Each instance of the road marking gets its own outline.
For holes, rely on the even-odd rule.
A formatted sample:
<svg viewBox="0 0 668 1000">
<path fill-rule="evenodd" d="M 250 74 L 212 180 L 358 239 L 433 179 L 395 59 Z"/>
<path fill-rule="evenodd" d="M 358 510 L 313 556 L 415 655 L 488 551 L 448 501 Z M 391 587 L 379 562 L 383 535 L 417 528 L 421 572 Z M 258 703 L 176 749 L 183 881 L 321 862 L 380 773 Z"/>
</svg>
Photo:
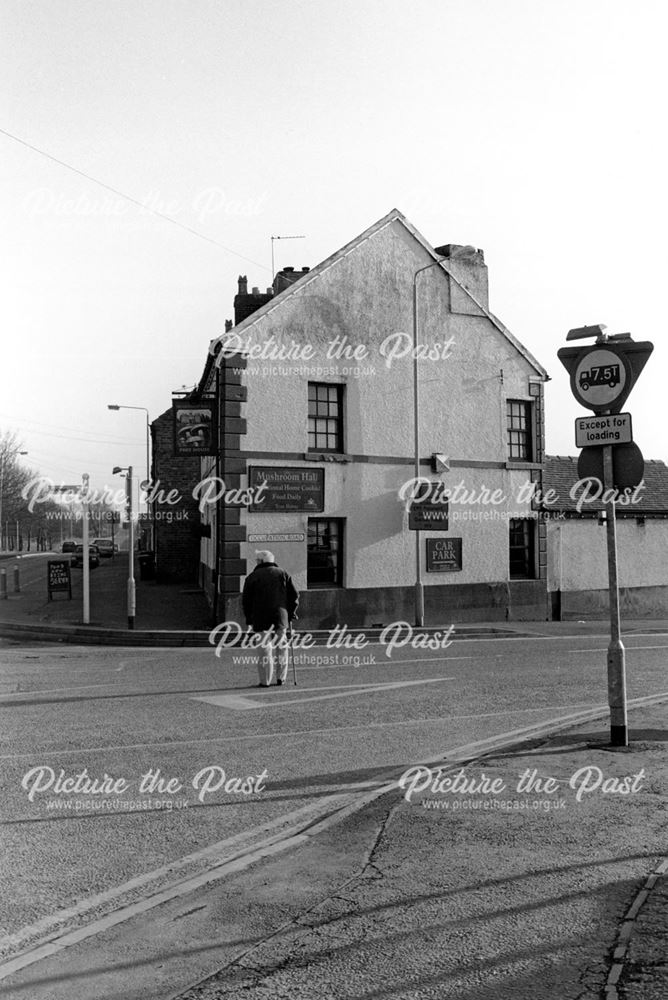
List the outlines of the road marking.
<svg viewBox="0 0 668 1000">
<path fill-rule="evenodd" d="M 481 713 L 413 718 L 387 722 L 367 722 L 362 724 L 299 730 L 276 731 L 265 733 L 242 733 L 230 736 L 220 736 L 191 740 L 183 740 L 72 748 L 58 750 L 50 747 L 47 751 L 38 750 L 28 753 L 8 755 L 0 755 L 0 761 L 15 761 L 36 759 L 47 753 L 51 756 L 64 756 L 159 748 L 170 749 L 191 746 L 247 741 L 255 741 L 285 739 L 296 737 L 325 735 L 350 731 L 391 728 L 432 723 L 444 724 L 453 721 L 483 718 L 492 718 L 525 713 L 552 711 L 591 707 L 591 702 L 552 706 L 541 706 L 529 708 L 513 708 L 491 713 Z"/>
<path fill-rule="evenodd" d="M 529 713 L 592 708 L 591 702 L 551 706 L 540 706 L 528 708 L 512 708 L 490 713 L 475 713 L 444 716 L 423 717 L 386 722 L 371 722 L 355 725 L 339 726 L 302 730 L 292 730 L 250 734 L 242 733 L 230 736 L 220 736 L 191 740 L 183 740 L 99 746 L 77 748 L 38 750 L 22 754 L 0 755 L 0 761 L 15 761 L 36 759 L 47 753 L 53 756 L 63 756 L 158 748 L 173 749 L 182 747 L 224 743 L 237 743 L 243 741 L 255 741 L 285 739 L 296 737 L 324 735 L 361 730 L 392 728 L 433 723 L 445 724 L 458 721 L 493 718 Z M 668 691 L 644 697 L 649 698 L 668 698 Z"/>
<path fill-rule="evenodd" d="M 70 691 L 104 687 L 105 688 L 112 686 L 110 682 L 101 682 L 93 684 L 80 685 L 51 689 L 24 689 L 16 691 L 3 693 L 2 698 L 21 695 L 24 699 L 34 694 L 36 696 L 49 693 L 60 693 Z"/>
<path fill-rule="evenodd" d="M 327 796 L 318 802 L 291 813 L 270 824 L 237 835 L 148 873 L 138 876 L 124 884 L 84 900 L 68 909 L 44 918 L 0 940 L 0 948 L 28 949 L 0 964 L 0 980 L 74 945 L 118 925 L 167 901 L 185 896 L 199 888 L 242 870 L 261 859 L 307 842 L 312 837 L 383 795 L 396 790 L 400 771 L 399 764 L 395 780 L 380 779 L 372 790 L 356 794 Z M 445 751 L 440 756 L 416 763 L 447 768 L 470 763 L 483 755 L 498 752 L 521 741 L 540 738 L 604 716 L 608 710 L 607 706 L 600 705 L 591 709 L 507 732 Z M 666 700 L 667 694 L 631 700 L 629 707 Z M 87 917 L 91 922 L 68 932 L 62 924 L 73 921 L 81 923 Z M 127 902 L 140 886 L 149 894 L 139 901 Z M 99 915 L 100 905 L 115 902 L 118 907 L 105 915 Z M 189 865 L 201 868 L 203 863 L 206 869 L 189 875 L 185 874 Z M 240 842 L 247 845 L 245 850 L 229 852 L 231 846 Z M 265 838 L 248 846 L 249 837 L 263 833 Z M 287 828 L 267 837 L 266 832 L 282 824 Z"/>
<path fill-rule="evenodd" d="M 661 649 L 667 649 L 668 645 L 649 645 L 645 646 L 625 646 L 626 651 Z M 571 653 L 589 653 L 596 652 L 607 653 L 607 647 L 591 647 L 586 649 L 574 649 L 567 651 Z"/>
<path fill-rule="evenodd" d="M 378 684 L 362 684 L 340 685 L 329 687 L 302 688 L 301 692 L 321 691 L 334 689 L 338 693 L 326 694 L 319 694 L 314 697 L 285 699 L 282 695 L 274 694 L 271 701 L 259 701 L 252 697 L 230 694 L 223 694 L 210 696 L 190 697 L 190 700 L 203 702 L 219 707 L 235 710 L 244 710 L 274 708 L 281 708 L 288 705 L 339 698 L 385 691 L 424 684 L 455 680 L 450 677 L 435 678 L 409 681 L 403 681 Z M 264 693 L 258 690 L 258 695 Z"/>
</svg>

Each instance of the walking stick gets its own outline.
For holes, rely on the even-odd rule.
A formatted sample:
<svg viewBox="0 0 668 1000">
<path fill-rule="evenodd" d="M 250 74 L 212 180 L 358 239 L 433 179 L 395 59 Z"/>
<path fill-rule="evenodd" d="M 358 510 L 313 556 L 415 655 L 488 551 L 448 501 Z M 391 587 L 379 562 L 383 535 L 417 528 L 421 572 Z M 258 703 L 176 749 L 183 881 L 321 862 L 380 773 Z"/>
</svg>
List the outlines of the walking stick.
<svg viewBox="0 0 668 1000">
<path fill-rule="evenodd" d="M 297 686 L 297 682 L 295 662 L 294 657 L 294 650 L 292 642 L 292 638 L 293 632 L 292 622 L 290 622 L 289 627 L 289 640 L 290 653 L 292 662 L 293 676 L 294 686 Z"/>
</svg>

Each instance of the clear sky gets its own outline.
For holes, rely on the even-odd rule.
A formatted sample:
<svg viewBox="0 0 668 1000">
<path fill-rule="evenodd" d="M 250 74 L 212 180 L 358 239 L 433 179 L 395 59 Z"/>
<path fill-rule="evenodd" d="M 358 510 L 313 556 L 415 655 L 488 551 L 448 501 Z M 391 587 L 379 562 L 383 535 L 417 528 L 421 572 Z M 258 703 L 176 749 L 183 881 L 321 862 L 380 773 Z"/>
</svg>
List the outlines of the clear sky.
<svg viewBox="0 0 668 1000">
<path fill-rule="evenodd" d="M 668 459 L 664 293 L 668 263 L 666 231 L 666 42 L 668 6 L 659 0 L 339 0 L 0 0 L 0 128 L 137 200 L 143 209 L 0 133 L 0 195 L 2 230 L 0 429 L 14 429 L 40 472 L 72 484 L 88 471 L 94 484 L 112 483 L 112 465 L 145 464 L 145 415 L 138 411 L 108 412 L 107 402 L 148 408 L 152 419 L 171 406 L 171 391 L 193 386 L 201 374 L 209 341 L 224 330 L 240 273 L 262 289 L 271 283 L 270 234 L 306 234 L 305 241 L 276 243 L 276 265 L 313 266 L 396 206 L 434 246 L 450 242 L 482 247 L 490 270 L 490 307 L 547 369 L 547 447 L 552 454 L 575 454 L 573 419 L 583 413 L 570 395 L 567 376 L 555 355 L 570 327 L 596 323 L 655 342 L 655 351 L 626 407 L 634 416 L 634 436 L 646 458 Z M 147 206 L 168 215 L 206 240 L 149 213 Z"/>
</svg>

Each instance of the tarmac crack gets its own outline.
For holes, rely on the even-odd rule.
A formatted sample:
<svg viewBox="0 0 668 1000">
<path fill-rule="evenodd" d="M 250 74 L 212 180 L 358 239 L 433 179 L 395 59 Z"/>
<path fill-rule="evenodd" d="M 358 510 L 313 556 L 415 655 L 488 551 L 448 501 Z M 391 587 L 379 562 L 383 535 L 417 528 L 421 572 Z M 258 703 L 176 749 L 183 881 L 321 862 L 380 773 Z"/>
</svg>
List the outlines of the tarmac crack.
<svg viewBox="0 0 668 1000">
<path fill-rule="evenodd" d="M 384 878 L 384 873 L 374 861 L 398 804 L 388 807 L 359 870 L 331 892 L 289 919 L 238 955 L 215 973 L 181 993 L 173 1000 L 194 1000 L 198 997 L 208 996 L 208 988 L 220 991 L 210 996 L 223 996 L 229 986 L 246 991 L 253 990 L 282 972 L 292 969 L 303 967 L 308 964 L 299 953 L 299 939 L 307 936 L 323 937 L 330 933 L 333 926 L 351 916 L 356 911 L 355 889 L 369 878 L 373 880 Z M 254 960 L 256 953 L 283 934 L 286 938 L 285 946 L 286 954 L 273 960 L 263 961 L 259 956 Z M 345 912 L 316 916 L 326 905 L 337 902 L 345 904 Z M 347 889 L 352 889 L 351 898 L 345 894 Z M 287 940 L 291 934 L 293 940 Z"/>
</svg>

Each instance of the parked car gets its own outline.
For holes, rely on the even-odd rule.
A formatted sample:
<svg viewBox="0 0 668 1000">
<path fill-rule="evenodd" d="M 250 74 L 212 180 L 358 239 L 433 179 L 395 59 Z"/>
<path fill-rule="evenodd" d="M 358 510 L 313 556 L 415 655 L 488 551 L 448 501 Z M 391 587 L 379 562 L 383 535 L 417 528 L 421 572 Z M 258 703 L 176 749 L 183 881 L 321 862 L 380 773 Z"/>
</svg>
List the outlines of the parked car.
<svg viewBox="0 0 668 1000">
<path fill-rule="evenodd" d="M 62 553 L 69 553 L 74 552 L 77 544 L 77 542 L 71 539 L 63 542 L 62 547 Z"/>
<path fill-rule="evenodd" d="M 81 544 L 77 544 L 75 548 L 73 557 L 71 561 L 71 567 L 78 568 L 83 567 L 84 546 Z M 89 547 L 89 567 L 94 568 L 99 567 L 100 563 L 100 553 L 98 547 L 92 543 Z"/>
<path fill-rule="evenodd" d="M 93 544 L 98 548 L 101 557 L 113 557 L 115 550 L 115 546 L 110 538 L 97 538 L 93 540 Z"/>
</svg>

